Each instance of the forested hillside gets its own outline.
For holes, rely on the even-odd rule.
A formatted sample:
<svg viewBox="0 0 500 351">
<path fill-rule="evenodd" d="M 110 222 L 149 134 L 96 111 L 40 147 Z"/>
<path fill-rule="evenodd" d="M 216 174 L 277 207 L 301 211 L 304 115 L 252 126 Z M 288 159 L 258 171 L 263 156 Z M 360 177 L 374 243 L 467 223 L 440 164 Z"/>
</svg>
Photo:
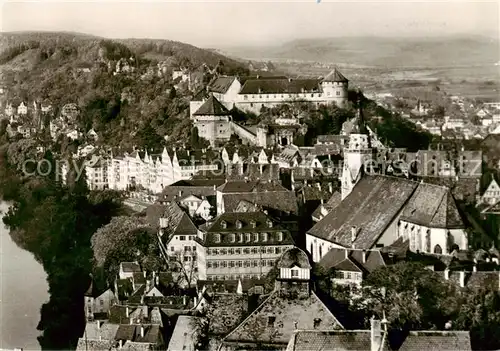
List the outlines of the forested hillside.
<svg viewBox="0 0 500 351">
<path fill-rule="evenodd" d="M 154 147 L 161 143 L 166 135 L 177 141 L 188 139 L 190 130 L 188 114 L 189 101 L 194 91 L 212 78 L 215 72 L 223 74 L 248 74 L 247 70 L 239 63 L 216 53 L 179 42 L 160 40 L 133 39 L 127 40 L 109 40 L 86 35 L 67 33 L 2 33 L 0 37 L 0 45 L 3 49 L 0 53 L 1 84 L 8 89 L 3 97 L 4 103 L 23 100 L 31 104 L 35 101 L 45 101 L 55 107 L 47 121 L 57 117 L 61 107 L 68 103 L 76 103 L 80 111 L 77 122 L 81 131 L 85 132 L 93 128 L 109 145 L 129 148 L 135 145 Z M 172 71 L 179 68 L 186 68 L 198 74 L 199 80 L 188 89 L 188 82 L 172 81 Z"/>
</svg>

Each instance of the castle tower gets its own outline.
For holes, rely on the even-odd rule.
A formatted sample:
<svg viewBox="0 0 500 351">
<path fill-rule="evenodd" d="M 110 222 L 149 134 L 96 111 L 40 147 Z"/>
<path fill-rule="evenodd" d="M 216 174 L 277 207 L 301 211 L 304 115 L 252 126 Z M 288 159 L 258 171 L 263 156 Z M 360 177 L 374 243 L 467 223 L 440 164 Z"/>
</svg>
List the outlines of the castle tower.
<svg viewBox="0 0 500 351">
<path fill-rule="evenodd" d="M 341 183 L 342 183 L 341 196 L 342 200 L 346 198 L 351 192 L 354 187 L 361 178 L 363 173 L 366 169 L 372 159 L 373 153 L 370 136 L 365 123 L 362 108 L 361 94 L 358 109 L 357 115 L 355 118 L 354 125 L 349 135 L 349 141 L 347 147 L 344 148 L 344 162 Z"/>
<path fill-rule="evenodd" d="M 328 101 L 332 102 L 336 104 L 340 107 L 344 107 L 347 103 L 348 99 L 348 81 L 346 77 L 341 74 L 337 68 L 335 68 L 326 76 L 325 76 L 321 82 L 321 86 L 323 93 L 323 98 Z"/>
</svg>

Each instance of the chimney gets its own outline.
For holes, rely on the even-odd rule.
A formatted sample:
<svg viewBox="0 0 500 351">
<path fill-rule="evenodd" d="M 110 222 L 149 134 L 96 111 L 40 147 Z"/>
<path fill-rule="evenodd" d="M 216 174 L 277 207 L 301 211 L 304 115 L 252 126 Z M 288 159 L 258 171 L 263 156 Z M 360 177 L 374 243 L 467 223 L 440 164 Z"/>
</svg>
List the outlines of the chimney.
<svg viewBox="0 0 500 351">
<path fill-rule="evenodd" d="M 146 278 L 146 271 L 143 271 L 143 277 Z"/>
<path fill-rule="evenodd" d="M 157 282 L 156 276 L 156 272 L 154 270 L 152 273 L 152 277 L 153 285 L 155 286 Z"/>
<path fill-rule="evenodd" d="M 183 295 L 183 305 L 186 306 L 187 304 L 187 300 L 186 295 Z"/>
<path fill-rule="evenodd" d="M 382 334 L 381 320 L 376 320 L 373 316 L 371 320 L 370 319 L 371 325 L 371 351 L 378 351 L 381 349 L 383 337 Z"/>
<path fill-rule="evenodd" d="M 352 226 L 351 229 L 351 243 L 353 244 L 356 239 L 358 231 L 358 230 L 356 226 Z"/>
<path fill-rule="evenodd" d="M 473 270 L 473 272 L 477 272 L 477 261 L 478 260 L 474 259 Z"/>
<path fill-rule="evenodd" d="M 345 250 L 345 258 L 347 259 L 349 254 L 349 250 L 345 249 L 344 252 Z"/>
<path fill-rule="evenodd" d="M 362 253 L 362 263 L 365 264 L 366 262 L 366 257 L 367 253 L 366 250 L 363 250 Z"/>
<path fill-rule="evenodd" d="M 449 280 L 449 270 L 447 267 L 444 271 L 444 278 L 445 280 Z"/>
<path fill-rule="evenodd" d="M 329 193 L 332 194 L 333 192 L 333 184 L 330 182 L 328 185 L 329 189 Z"/>
<path fill-rule="evenodd" d="M 119 340 L 119 349 L 123 348 L 122 347 L 122 340 Z"/>
<path fill-rule="evenodd" d="M 197 298 L 195 295 L 194 300 L 194 304 L 196 307 L 197 303 Z"/>
<path fill-rule="evenodd" d="M 101 323 L 98 319 L 97 321 L 97 329 L 100 329 L 101 327 Z"/>
<path fill-rule="evenodd" d="M 460 287 L 463 287 L 461 288 L 465 287 L 465 271 L 460 271 Z"/>
<path fill-rule="evenodd" d="M 159 276 L 156 276 L 155 279 L 155 286 L 159 286 Z"/>
<path fill-rule="evenodd" d="M 183 192 L 181 191 L 183 190 L 179 190 L 178 197 L 179 195 L 179 199 L 181 197 Z"/>
<path fill-rule="evenodd" d="M 129 316 L 129 308 L 130 307 L 126 306 L 125 312 L 127 319 Z"/>
<path fill-rule="evenodd" d="M 141 338 L 144 338 L 144 327 L 145 326 L 141 325 L 140 330 Z"/>
</svg>

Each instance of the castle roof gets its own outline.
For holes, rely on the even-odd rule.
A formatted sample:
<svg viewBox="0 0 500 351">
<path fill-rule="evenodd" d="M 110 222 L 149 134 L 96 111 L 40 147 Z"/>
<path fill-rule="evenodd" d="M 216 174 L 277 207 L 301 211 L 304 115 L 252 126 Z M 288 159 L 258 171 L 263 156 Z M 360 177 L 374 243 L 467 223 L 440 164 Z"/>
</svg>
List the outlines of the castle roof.
<svg viewBox="0 0 500 351">
<path fill-rule="evenodd" d="M 240 91 L 240 94 L 274 94 L 297 93 L 309 93 L 313 92 L 318 93 L 321 91 L 319 81 L 316 79 L 289 79 L 285 77 L 281 78 L 270 78 L 263 77 L 256 79 L 248 79 L 243 85 Z"/>
<path fill-rule="evenodd" d="M 348 82 L 348 79 L 344 77 L 337 68 L 334 68 L 328 75 L 324 77 L 322 81 L 325 82 Z"/>
<path fill-rule="evenodd" d="M 222 104 L 212 95 L 207 99 L 193 115 L 209 115 L 213 116 L 222 115 L 229 115 L 230 113 L 224 105 Z"/>
</svg>

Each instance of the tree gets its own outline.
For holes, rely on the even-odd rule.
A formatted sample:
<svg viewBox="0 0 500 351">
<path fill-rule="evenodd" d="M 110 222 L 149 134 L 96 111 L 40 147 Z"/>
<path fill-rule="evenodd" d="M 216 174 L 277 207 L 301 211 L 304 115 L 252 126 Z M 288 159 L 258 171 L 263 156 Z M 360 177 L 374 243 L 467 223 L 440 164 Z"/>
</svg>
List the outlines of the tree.
<svg viewBox="0 0 500 351">
<path fill-rule="evenodd" d="M 441 276 L 427 269 L 422 264 L 402 262 L 394 265 L 380 268 L 371 273 L 363 283 L 363 299 L 367 306 L 367 310 L 373 311 L 381 317 L 384 310 L 392 328 L 403 330 L 434 329 L 443 330 L 446 322 L 450 319 L 457 307 L 456 292 L 456 287 L 449 282 L 443 280 Z"/>
<path fill-rule="evenodd" d="M 133 230 L 144 228 L 147 226 L 142 220 L 136 217 L 129 217 L 122 216 L 114 218 L 107 224 L 96 231 L 91 239 L 91 246 L 93 250 L 95 262 L 96 266 L 103 266 L 110 254 L 118 247 L 123 245 L 124 240 L 128 238 Z"/>
<path fill-rule="evenodd" d="M 172 100 L 175 98 L 176 98 L 176 91 L 175 87 L 172 87 L 169 92 L 169 99 Z"/>
</svg>

